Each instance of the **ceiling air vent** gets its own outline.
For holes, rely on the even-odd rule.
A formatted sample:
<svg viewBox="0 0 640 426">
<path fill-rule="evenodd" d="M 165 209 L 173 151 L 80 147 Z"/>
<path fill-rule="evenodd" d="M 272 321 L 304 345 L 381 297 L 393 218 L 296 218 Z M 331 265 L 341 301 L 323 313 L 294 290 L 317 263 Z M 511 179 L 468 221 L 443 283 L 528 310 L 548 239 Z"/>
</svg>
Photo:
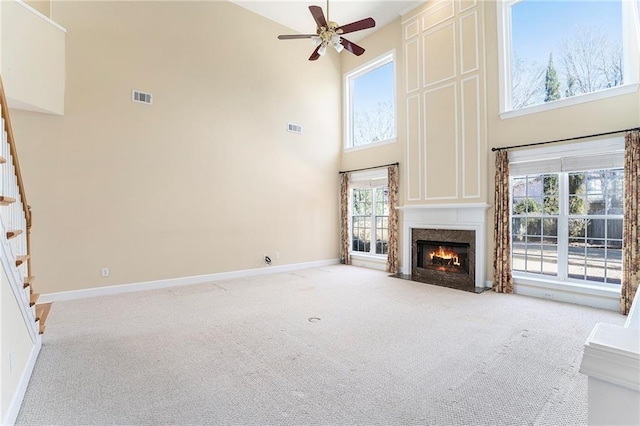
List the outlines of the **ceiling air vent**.
<svg viewBox="0 0 640 426">
<path fill-rule="evenodd" d="M 302 132 L 302 126 L 300 125 L 295 124 L 291 123 L 288 123 L 287 126 L 287 130 L 294 133 L 301 134 Z"/>
<path fill-rule="evenodd" d="M 152 96 L 151 94 L 136 90 L 132 90 L 132 101 L 140 103 L 151 104 L 152 104 Z"/>
</svg>

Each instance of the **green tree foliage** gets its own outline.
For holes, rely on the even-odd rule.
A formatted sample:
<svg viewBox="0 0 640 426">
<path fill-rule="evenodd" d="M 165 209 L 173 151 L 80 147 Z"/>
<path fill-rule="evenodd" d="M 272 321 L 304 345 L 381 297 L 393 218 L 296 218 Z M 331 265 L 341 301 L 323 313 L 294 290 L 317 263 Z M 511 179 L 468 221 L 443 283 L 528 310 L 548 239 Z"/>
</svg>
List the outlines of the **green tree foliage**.
<svg viewBox="0 0 640 426">
<path fill-rule="evenodd" d="M 583 215 L 585 212 L 585 207 L 583 195 L 585 192 L 585 173 L 571 173 L 569 176 L 569 214 L 574 215 Z M 569 223 L 569 237 L 575 237 L 583 235 L 585 225 L 584 221 L 570 220 Z"/>
<path fill-rule="evenodd" d="M 534 199 L 530 198 L 526 198 L 521 200 L 513 207 L 514 213 L 519 215 L 523 215 L 527 213 L 532 214 L 538 214 L 542 212 L 542 206 Z"/>
<path fill-rule="evenodd" d="M 527 235 L 540 235 L 540 219 L 530 217 L 526 218 L 516 218 L 517 225 L 514 226 L 514 232 L 515 230 L 520 236 L 521 239 L 523 234 L 525 234 L 525 229 Z M 513 208 L 514 213 L 520 215 L 528 214 L 529 216 L 534 215 L 538 215 L 542 213 L 542 205 L 532 198 L 526 198 L 519 201 Z M 516 231 L 515 228 L 520 228 Z"/>
<path fill-rule="evenodd" d="M 544 213 L 551 215 L 557 215 L 559 212 L 558 183 L 558 174 L 550 174 L 543 177 L 543 183 L 544 205 Z"/>
<path fill-rule="evenodd" d="M 544 102 L 548 102 L 557 100 L 561 98 L 560 88 L 560 84 L 557 73 L 553 63 L 553 58 L 551 53 L 550 55 L 546 73 L 545 82 L 545 95 Z"/>
<path fill-rule="evenodd" d="M 557 174 L 543 175 L 544 213 L 546 215 L 559 215 L 559 199 L 558 178 Z M 543 220 L 543 235 L 548 236 L 557 236 L 557 219 L 548 218 Z"/>
</svg>

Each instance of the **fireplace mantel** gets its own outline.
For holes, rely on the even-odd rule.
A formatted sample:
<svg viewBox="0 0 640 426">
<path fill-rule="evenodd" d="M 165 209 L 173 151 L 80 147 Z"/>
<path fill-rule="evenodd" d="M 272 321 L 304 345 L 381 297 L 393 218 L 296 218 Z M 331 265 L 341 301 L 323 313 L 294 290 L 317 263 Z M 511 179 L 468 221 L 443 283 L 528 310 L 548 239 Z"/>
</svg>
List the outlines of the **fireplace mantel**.
<svg viewBox="0 0 640 426">
<path fill-rule="evenodd" d="M 461 203 L 459 204 L 444 204 L 410 205 L 398 207 L 403 213 L 403 251 L 401 272 L 407 275 L 411 274 L 412 229 L 449 229 L 474 230 L 476 239 L 475 288 L 485 288 L 486 240 L 486 210 L 491 206 L 483 203 Z"/>
</svg>

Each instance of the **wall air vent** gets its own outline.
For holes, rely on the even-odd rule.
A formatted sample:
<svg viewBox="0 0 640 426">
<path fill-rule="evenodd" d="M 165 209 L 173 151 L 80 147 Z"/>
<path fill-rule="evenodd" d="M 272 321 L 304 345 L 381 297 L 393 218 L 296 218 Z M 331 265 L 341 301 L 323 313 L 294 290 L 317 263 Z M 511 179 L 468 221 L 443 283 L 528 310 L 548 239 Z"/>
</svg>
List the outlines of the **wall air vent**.
<svg viewBox="0 0 640 426">
<path fill-rule="evenodd" d="M 295 124 L 291 123 L 288 123 L 287 126 L 287 131 L 299 134 L 303 133 L 302 132 L 302 126 L 300 125 Z"/>
<path fill-rule="evenodd" d="M 135 102 L 148 104 L 152 104 L 152 94 L 140 91 L 134 89 L 132 92 L 132 101 Z"/>
</svg>

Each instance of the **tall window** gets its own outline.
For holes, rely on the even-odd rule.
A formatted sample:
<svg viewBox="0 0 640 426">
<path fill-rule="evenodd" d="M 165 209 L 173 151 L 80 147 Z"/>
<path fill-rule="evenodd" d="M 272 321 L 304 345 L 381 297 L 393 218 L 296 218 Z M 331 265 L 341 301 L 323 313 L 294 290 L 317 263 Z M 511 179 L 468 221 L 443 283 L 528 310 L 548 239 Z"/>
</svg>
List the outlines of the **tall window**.
<svg viewBox="0 0 640 426">
<path fill-rule="evenodd" d="M 345 148 L 356 148 L 378 143 L 382 143 L 394 141 L 396 136 L 395 91 L 395 79 L 394 52 L 382 56 L 350 72 L 345 75 L 345 109 Z"/>
<path fill-rule="evenodd" d="M 352 254 L 383 255 L 388 254 L 388 217 L 389 213 L 388 198 L 388 189 L 385 172 L 384 177 L 368 177 L 372 175 L 365 175 L 358 180 L 358 175 L 352 180 L 351 211 L 351 246 Z"/>
<path fill-rule="evenodd" d="M 512 170 L 511 185 L 512 267 L 515 277 L 519 274 L 544 276 L 548 279 L 566 282 L 586 283 L 617 287 L 621 281 L 622 257 L 622 229 L 624 189 L 624 171 L 622 167 L 594 168 L 596 164 L 620 164 L 621 154 L 612 155 L 556 158 L 537 162 L 515 163 Z M 536 168 L 551 171 L 540 173 L 527 172 Z"/>
<path fill-rule="evenodd" d="M 499 19 L 503 24 L 500 28 L 502 39 L 502 99 L 501 111 L 509 111 L 588 94 L 638 82 L 638 27 L 637 12 L 638 2 L 625 0 L 585 1 L 504 0 L 499 3 Z"/>
</svg>

